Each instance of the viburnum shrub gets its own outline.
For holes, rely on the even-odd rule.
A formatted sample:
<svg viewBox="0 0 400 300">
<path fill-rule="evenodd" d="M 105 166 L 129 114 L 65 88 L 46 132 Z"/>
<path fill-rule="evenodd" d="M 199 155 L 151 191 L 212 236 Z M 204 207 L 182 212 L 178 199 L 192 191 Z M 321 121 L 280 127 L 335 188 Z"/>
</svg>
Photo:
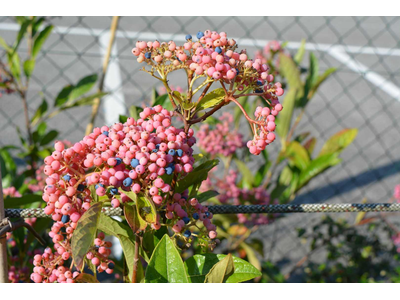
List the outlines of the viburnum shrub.
<svg viewBox="0 0 400 300">
<path fill-rule="evenodd" d="M 281 86 L 268 72 L 269 67 L 258 59 L 252 61 L 243 50 L 238 53 L 236 42 L 228 39 L 226 33 L 207 30 L 198 33 L 195 39 L 188 35 L 183 46 L 171 41 L 167 43 L 138 41 L 132 52 L 140 63 L 145 63 L 150 67 L 142 69 L 162 82 L 173 110 L 169 110 L 158 104 L 138 110 L 136 118 L 125 118 L 124 122 L 96 128 L 79 142 L 68 148 L 61 142 L 55 142 L 55 151 L 45 159 L 44 172 L 47 176 L 43 199 L 47 204 L 45 213 L 52 216 L 54 223 L 49 234 L 54 244 L 54 250 L 47 248 L 43 254 L 34 256 L 34 267 L 31 279 L 35 282 L 71 282 L 94 281 L 97 273 L 113 273 L 115 261 L 110 258 L 112 244 L 104 239 L 106 234 L 115 235 L 122 244 L 128 269 L 127 277 L 133 282 L 198 282 L 237 282 L 251 279 L 260 275 L 259 271 L 247 263 L 230 255 L 219 255 L 203 254 L 204 269 L 198 266 L 198 254 L 186 260 L 184 266 L 177 249 L 187 249 L 192 242 L 206 250 L 213 250 L 219 242 L 216 227 L 211 221 L 213 216 L 201 202 L 208 199 L 208 192 L 199 193 L 199 188 L 209 171 L 218 164 L 217 160 L 206 160 L 194 155 L 193 147 L 196 141 L 192 125 L 203 121 L 231 102 L 237 105 L 249 123 L 254 136 L 246 143 L 250 153 L 258 155 L 275 139 L 275 118 L 283 108 L 278 99 L 283 93 Z M 168 75 L 173 71 L 183 71 L 187 74 L 187 94 L 172 90 L 168 81 Z M 232 138 L 221 136 L 217 143 L 221 147 L 218 151 L 230 153 L 244 144 L 238 135 L 232 134 Z M 255 109 L 254 118 L 250 117 L 237 99 L 255 95 L 260 96 L 264 103 Z M 100 213 L 103 207 L 123 208 L 124 218 L 129 226 Z M 242 273 L 237 266 L 247 264 L 250 272 Z M 222 87 L 209 92 L 214 83 Z M 140 259 L 146 261 L 148 265 L 144 271 Z M 85 273 L 85 268 L 90 269 L 95 277 Z M 167 269 L 172 267 L 177 271 L 172 274 Z M 167 234 L 163 236 L 157 232 L 172 234 L 172 240 Z"/>
</svg>

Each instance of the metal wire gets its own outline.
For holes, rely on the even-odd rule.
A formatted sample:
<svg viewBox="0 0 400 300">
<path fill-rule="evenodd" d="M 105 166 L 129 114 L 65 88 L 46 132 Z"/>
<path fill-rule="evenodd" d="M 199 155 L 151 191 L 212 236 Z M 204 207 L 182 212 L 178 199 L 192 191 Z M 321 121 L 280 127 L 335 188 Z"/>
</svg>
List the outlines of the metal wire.
<svg viewBox="0 0 400 300">
<path fill-rule="evenodd" d="M 371 203 L 369 204 L 294 204 L 272 205 L 237 205 L 239 206 L 222 205 L 208 206 L 208 211 L 214 214 L 243 214 L 266 213 L 331 213 L 354 212 L 400 212 L 400 203 Z M 44 214 L 44 209 L 40 208 L 33 208 L 29 209 L 5 209 L 6 217 L 14 218 L 19 217 L 26 218 L 30 218 L 34 217 L 39 218 L 47 218 L 51 216 Z M 121 208 L 116 208 L 106 207 L 101 211 L 108 216 L 121 216 L 123 213 Z"/>
</svg>

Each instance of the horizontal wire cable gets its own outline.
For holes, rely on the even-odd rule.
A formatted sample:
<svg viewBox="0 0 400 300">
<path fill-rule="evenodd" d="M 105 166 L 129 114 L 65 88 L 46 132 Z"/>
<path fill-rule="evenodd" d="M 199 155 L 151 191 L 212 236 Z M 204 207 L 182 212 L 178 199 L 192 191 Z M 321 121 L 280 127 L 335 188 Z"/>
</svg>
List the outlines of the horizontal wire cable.
<svg viewBox="0 0 400 300">
<path fill-rule="evenodd" d="M 334 213 L 349 212 L 400 212 L 400 203 L 372 203 L 368 204 L 291 204 L 269 205 L 239 205 L 235 206 L 227 205 L 220 205 L 208 206 L 208 211 L 214 214 L 242 214 L 265 213 L 327 213 L 336 212 Z M 5 211 L 6 217 L 39 218 L 46 218 L 51 216 L 45 214 L 43 208 L 29 208 L 27 209 L 6 209 Z M 102 209 L 103 213 L 109 216 L 122 216 L 123 212 L 121 208 L 106 207 Z"/>
</svg>

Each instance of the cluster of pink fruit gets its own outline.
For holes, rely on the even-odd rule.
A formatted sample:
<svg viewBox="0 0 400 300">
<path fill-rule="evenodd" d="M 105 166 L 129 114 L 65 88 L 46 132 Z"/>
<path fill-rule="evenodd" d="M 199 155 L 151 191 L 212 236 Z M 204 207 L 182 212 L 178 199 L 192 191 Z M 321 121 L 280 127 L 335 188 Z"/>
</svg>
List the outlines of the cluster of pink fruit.
<svg viewBox="0 0 400 300">
<path fill-rule="evenodd" d="M 118 207 L 122 202 L 133 201 L 126 195 L 132 192 L 144 196 L 162 211 L 166 211 L 166 218 L 171 220 L 168 225 L 179 235 L 187 239 L 191 236 L 189 228 L 191 220 L 200 219 L 206 225 L 207 233 L 201 232 L 201 238 L 208 234 L 209 239 L 216 239 L 215 227 L 210 222 L 212 215 L 195 199 L 187 200 L 187 192 L 182 194 L 173 193 L 173 186 L 163 181 L 162 175 L 172 175 L 176 181 L 192 171 L 194 161 L 192 147 L 196 141 L 190 128 L 187 133 L 170 125 L 172 113 L 159 106 L 153 108 L 147 107 L 140 114 L 140 119 L 129 118 L 124 124 L 117 123 L 110 127 L 95 128 L 93 132 L 71 147 L 66 149 L 62 142 L 57 142 L 53 154 L 45 158 L 44 172 L 47 176 L 43 199 L 47 204 L 45 211 L 55 222 L 50 233 L 57 252 L 36 258 L 37 269 L 32 275 L 32 281 L 73 281 L 73 277 L 64 274 L 70 270 L 65 268 L 56 274 L 55 270 L 71 257 L 70 241 L 81 215 L 90 208 L 94 198 L 90 187 L 94 186 L 95 192 L 101 201 L 110 201 L 113 207 Z M 108 273 L 112 272 L 108 258 L 109 253 L 107 249 L 111 244 L 97 245 L 95 240 L 95 245 L 99 247 L 96 256 L 91 251 L 88 255 L 98 271 L 104 270 Z M 155 229 L 161 228 L 159 212 L 157 214 L 157 222 L 150 224 Z M 216 241 L 210 241 L 211 246 Z"/>
<path fill-rule="evenodd" d="M 208 153 L 214 156 L 218 154 L 225 156 L 228 156 L 234 153 L 238 149 L 244 147 L 243 136 L 236 130 L 231 130 L 231 125 L 233 122 L 233 116 L 229 113 L 225 112 L 219 119 L 221 122 L 215 125 L 215 128 L 210 128 L 210 124 L 205 124 L 201 126 L 197 134 L 198 142 L 198 146 Z"/>
</svg>

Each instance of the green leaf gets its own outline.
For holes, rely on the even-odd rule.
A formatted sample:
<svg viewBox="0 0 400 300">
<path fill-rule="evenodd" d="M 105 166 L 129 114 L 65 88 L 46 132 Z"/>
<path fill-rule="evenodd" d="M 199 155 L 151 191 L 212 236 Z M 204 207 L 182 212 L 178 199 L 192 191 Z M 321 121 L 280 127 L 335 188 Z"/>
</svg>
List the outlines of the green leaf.
<svg viewBox="0 0 400 300">
<path fill-rule="evenodd" d="M 299 92 L 303 90 L 303 84 L 300 77 L 300 73 L 299 69 L 296 64 L 292 59 L 292 58 L 282 53 L 279 54 L 280 63 L 279 70 L 281 74 L 287 81 L 290 87 L 290 89 L 295 89 L 299 91 Z"/>
<path fill-rule="evenodd" d="M 224 89 L 222 88 L 218 88 L 220 89 L 216 89 L 209 93 L 204 96 L 197 105 L 196 107 L 196 111 L 200 111 L 214 106 L 218 104 L 224 99 L 226 95 Z"/>
<path fill-rule="evenodd" d="M 73 89 L 71 92 L 69 96 L 69 101 L 76 99 L 86 93 L 90 91 L 95 84 L 98 78 L 97 74 L 92 74 L 81 79 Z"/>
<path fill-rule="evenodd" d="M 139 115 L 141 111 L 142 113 L 143 109 L 143 108 L 136 106 L 132 105 L 129 109 L 129 111 L 130 117 L 131 117 L 136 120 L 138 120 L 140 118 Z"/>
<path fill-rule="evenodd" d="M 45 17 L 40 17 L 37 21 L 33 23 L 32 28 L 32 35 L 33 37 L 36 36 L 37 33 L 40 28 L 41 25 L 45 19 Z"/>
<path fill-rule="evenodd" d="M 261 270 L 261 264 L 259 260 L 256 255 L 255 250 L 248 244 L 244 242 L 242 242 L 241 244 L 240 242 L 240 246 L 246 253 L 247 259 L 249 262 L 251 264 L 259 270 Z"/>
<path fill-rule="evenodd" d="M 336 72 L 337 68 L 333 67 L 328 69 L 322 75 L 318 77 L 318 79 L 315 83 L 311 88 L 307 96 L 309 100 L 310 99 L 314 96 L 314 95 L 318 89 L 321 84 L 332 74 L 335 72 Z"/>
<path fill-rule="evenodd" d="M 301 170 L 303 170 L 309 165 L 310 161 L 310 159 L 307 151 L 300 143 L 296 141 L 292 141 L 287 147 L 285 153 L 285 155 L 291 163 Z"/>
<path fill-rule="evenodd" d="M 64 87 L 57 96 L 55 100 L 54 106 L 57 107 L 58 107 L 64 104 L 68 99 L 70 94 L 74 88 L 74 86 L 72 85 L 68 85 Z"/>
<path fill-rule="evenodd" d="M 46 145 L 53 141 L 58 135 L 58 131 L 55 130 L 51 130 L 42 138 L 40 142 L 40 146 Z"/>
<path fill-rule="evenodd" d="M 85 273 L 80 273 L 75 279 L 74 277 L 75 282 L 80 283 L 99 283 L 99 281 L 92 275 Z"/>
<path fill-rule="evenodd" d="M 121 123 L 125 123 L 127 121 L 128 117 L 124 115 L 119 115 L 119 122 Z"/>
<path fill-rule="evenodd" d="M 319 156 L 322 156 L 326 154 L 339 153 L 342 151 L 352 143 L 356 137 L 358 133 L 358 129 L 356 128 L 352 128 L 354 129 L 344 129 L 338 132 L 328 139 L 323 146 L 320 153 L 319 152 Z"/>
<path fill-rule="evenodd" d="M 151 97 L 151 103 L 154 104 L 159 96 L 159 95 L 156 89 L 154 88 L 152 88 Z"/>
<path fill-rule="evenodd" d="M 29 59 L 31 60 L 26 60 L 24 63 L 24 67 L 23 65 L 25 75 L 29 78 L 31 75 L 34 69 L 35 65 L 35 60 L 33 59 Z"/>
<path fill-rule="evenodd" d="M 149 262 L 148 266 L 146 270 L 145 278 L 145 282 L 150 283 L 188 283 L 188 279 L 186 271 L 183 262 L 179 253 L 174 244 L 168 235 L 166 234 L 161 240 L 158 244 L 154 250 Z"/>
<path fill-rule="evenodd" d="M 175 190 L 175 192 L 180 193 L 187 189 L 191 186 L 198 184 L 201 184 L 201 182 L 207 179 L 209 171 L 213 168 L 218 165 L 219 161 L 215 159 L 213 160 L 209 160 L 203 163 L 197 167 L 190 173 L 182 179 L 177 182 L 177 186 Z"/>
<path fill-rule="evenodd" d="M 12 52 L 12 48 L 8 45 L 2 37 L 0 37 L 0 46 L 4 48 L 5 49 L 7 53 L 11 53 Z"/>
<path fill-rule="evenodd" d="M 283 104 L 284 109 L 280 112 L 276 120 L 277 122 L 276 131 L 278 135 L 279 135 L 281 139 L 282 147 L 284 148 L 286 144 L 287 135 L 289 131 L 292 120 L 294 107 L 295 107 L 295 103 L 297 98 L 297 94 L 298 94 L 296 89 L 291 88 L 287 93 L 284 99 Z"/>
<path fill-rule="evenodd" d="M 262 182 L 263 182 L 267 175 L 267 173 L 271 165 L 271 163 L 269 162 L 265 162 L 267 163 L 262 164 L 259 169 L 258 169 L 254 179 L 254 186 L 256 187 L 260 186 Z"/>
<path fill-rule="evenodd" d="M 13 76 L 19 81 L 20 79 L 21 71 L 21 67 L 20 58 L 17 52 L 12 54 L 8 54 L 8 59 L 10 66 L 10 70 Z"/>
<path fill-rule="evenodd" d="M 48 108 L 48 106 L 47 101 L 43 98 L 41 105 L 39 106 L 31 120 L 31 123 L 35 123 L 42 118 L 43 115 L 47 112 Z"/>
<path fill-rule="evenodd" d="M 310 180 L 324 171 L 330 167 L 331 167 L 341 162 L 341 159 L 338 158 L 338 154 L 337 153 L 333 153 L 331 154 L 327 154 L 320 156 L 314 160 L 312 160 L 308 167 L 301 172 L 299 178 L 298 186 L 298 190 L 307 184 Z"/>
<path fill-rule="evenodd" d="M 41 122 L 38 126 L 37 129 L 37 133 L 38 131 L 39 136 L 43 136 L 45 133 L 47 128 L 47 124 L 45 122 Z"/>
<path fill-rule="evenodd" d="M 27 31 L 28 27 L 31 23 L 31 20 L 27 19 L 21 24 L 15 43 L 15 44 L 13 48 L 13 52 L 14 54 L 17 50 L 19 46 L 22 39 Z"/>
<path fill-rule="evenodd" d="M 238 170 L 241 174 L 242 175 L 242 179 L 243 187 L 249 189 L 251 189 L 253 186 L 255 179 L 252 173 L 252 172 L 244 162 L 238 159 L 235 159 L 235 162 L 237 166 Z"/>
<path fill-rule="evenodd" d="M 32 52 L 32 57 L 35 58 L 39 52 L 43 45 L 46 40 L 52 31 L 53 29 L 53 25 L 48 25 L 41 31 L 35 40 L 33 45 Z"/>
<path fill-rule="evenodd" d="M 227 278 L 233 274 L 234 272 L 234 265 L 233 261 L 232 256 L 231 254 L 228 254 L 225 258 L 220 261 L 213 266 L 208 274 L 206 275 L 204 283 L 222 283 L 226 282 Z"/>
<path fill-rule="evenodd" d="M 196 198 L 197 199 L 199 203 L 201 203 L 208 200 L 209 199 L 217 196 L 220 194 L 216 191 L 212 190 L 210 190 L 197 195 Z"/>
<path fill-rule="evenodd" d="M 295 56 L 294 55 L 294 60 L 298 66 L 302 61 L 305 53 L 305 48 L 306 40 L 304 39 L 302 39 L 301 44 Z"/>
<path fill-rule="evenodd" d="M 43 201 L 41 196 L 40 195 L 32 194 L 27 194 L 20 197 L 6 197 L 4 201 L 4 207 L 7 209 L 14 208 L 18 208 L 22 206 L 26 206 L 35 203 L 42 203 Z"/>
<path fill-rule="evenodd" d="M 308 76 L 307 76 L 304 88 L 304 93 L 303 97 L 298 104 L 298 106 L 303 107 L 305 107 L 308 102 L 310 98 L 308 97 L 311 87 L 314 86 L 318 79 L 319 73 L 319 64 L 318 60 L 315 55 L 311 51 L 309 61 L 310 59 L 309 71 Z"/>
<path fill-rule="evenodd" d="M 146 222 L 151 224 L 156 223 L 157 219 L 157 212 L 154 204 L 152 200 L 148 196 L 141 193 L 140 192 L 137 196 L 136 201 L 137 211 L 140 217 Z"/>
<path fill-rule="evenodd" d="M 5 169 L 15 175 L 17 168 L 16 164 L 9 151 L 3 147 L 4 148 L 0 148 L 0 159 L 4 164 Z M 3 169 L 2 170 L 3 172 Z"/>
<path fill-rule="evenodd" d="M 312 138 L 311 138 L 307 141 L 304 143 L 304 147 L 307 151 L 310 157 L 311 157 L 312 154 L 316 144 L 316 138 L 314 137 Z"/>
<path fill-rule="evenodd" d="M 147 225 L 148 225 L 147 222 L 142 219 L 138 213 L 136 205 L 124 205 L 124 215 L 127 222 L 135 234 L 146 229 Z"/>
<path fill-rule="evenodd" d="M 82 268 L 84 259 L 86 255 L 90 248 L 93 244 L 101 213 L 102 206 L 102 202 L 98 202 L 93 204 L 81 217 L 77 224 L 77 226 L 72 237 L 71 246 L 72 255 L 76 267 L 79 271 Z"/>
<path fill-rule="evenodd" d="M 164 106 L 167 101 L 169 101 L 169 97 L 167 93 L 165 94 L 164 94 L 158 97 L 157 98 L 155 101 L 153 106 L 155 106 L 159 105 Z"/>
<path fill-rule="evenodd" d="M 109 93 L 103 92 L 99 93 L 95 93 L 89 96 L 85 97 L 79 99 L 74 101 L 72 100 L 68 101 L 65 105 L 60 108 L 60 112 L 61 111 L 75 107 L 84 106 L 93 105 L 93 103 L 96 98 L 100 98 L 108 94 Z"/>
<path fill-rule="evenodd" d="M 209 253 L 205 254 L 198 254 L 193 256 L 189 258 L 185 261 L 185 267 L 189 276 L 189 281 L 193 283 L 203 283 L 205 280 L 206 275 L 207 275 L 214 265 L 226 257 L 226 255 L 222 254 L 216 254 Z M 236 283 L 250 280 L 254 278 L 262 275 L 260 271 L 256 269 L 253 265 L 237 257 L 233 256 L 234 269 L 234 273 L 225 281 L 228 283 Z"/>
<path fill-rule="evenodd" d="M 166 226 L 162 226 L 160 229 L 156 230 L 148 230 L 144 232 L 143 239 L 143 246 L 146 253 L 151 256 L 155 248 L 165 234 L 168 234 L 168 230 Z"/>
</svg>

